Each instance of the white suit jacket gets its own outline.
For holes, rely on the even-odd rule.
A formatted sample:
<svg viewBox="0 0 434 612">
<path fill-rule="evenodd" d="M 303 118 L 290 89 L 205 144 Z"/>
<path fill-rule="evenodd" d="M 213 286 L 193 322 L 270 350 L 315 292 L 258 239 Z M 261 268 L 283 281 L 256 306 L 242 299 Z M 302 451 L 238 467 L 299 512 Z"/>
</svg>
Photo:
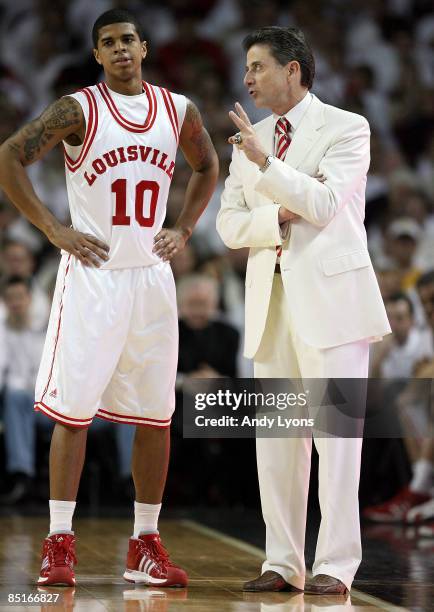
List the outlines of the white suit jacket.
<svg viewBox="0 0 434 612">
<path fill-rule="evenodd" d="M 285 293 L 296 331 L 305 343 L 318 348 L 326 348 L 391 333 L 383 302 L 368 252 L 364 218 L 366 176 L 370 162 L 369 144 L 370 130 L 367 122 L 363 117 L 323 103 L 313 95 L 312 101 L 296 131 L 284 161 L 275 158 L 264 174 L 235 147 L 217 221 L 217 229 L 224 243 L 230 248 L 250 247 L 246 276 L 246 326 L 245 355 L 253 358 L 259 347 L 266 321 L 276 262 L 276 245 L 282 244 L 278 220 L 279 204 L 298 214 L 302 217 L 291 223 L 289 236 L 284 240 L 280 264 Z M 273 151 L 274 133 L 274 118 L 270 116 L 253 126 L 267 153 Z M 327 178 L 324 184 L 313 178 L 319 171 Z"/>
</svg>

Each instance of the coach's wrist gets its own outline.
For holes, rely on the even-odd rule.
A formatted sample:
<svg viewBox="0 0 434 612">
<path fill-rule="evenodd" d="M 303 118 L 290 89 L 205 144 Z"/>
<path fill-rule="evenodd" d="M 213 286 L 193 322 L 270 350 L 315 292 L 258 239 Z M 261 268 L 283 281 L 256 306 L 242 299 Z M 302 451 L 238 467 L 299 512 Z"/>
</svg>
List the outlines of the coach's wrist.
<svg viewBox="0 0 434 612">
<path fill-rule="evenodd" d="M 266 154 L 261 154 L 255 161 L 255 162 L 258 166 L 261 171 L 262 169 L 266 164 L 269 156 Z"/>
<path fill-rule="evenodd" d="M 259 167 L 260 172 L 263 173 L 269 168 L 272 162 L 273 158 L 273 156 L 271 155 L 267 155 L 269 156 L 266 156 L 265 160 L 262 166 Z"/>
</svg>

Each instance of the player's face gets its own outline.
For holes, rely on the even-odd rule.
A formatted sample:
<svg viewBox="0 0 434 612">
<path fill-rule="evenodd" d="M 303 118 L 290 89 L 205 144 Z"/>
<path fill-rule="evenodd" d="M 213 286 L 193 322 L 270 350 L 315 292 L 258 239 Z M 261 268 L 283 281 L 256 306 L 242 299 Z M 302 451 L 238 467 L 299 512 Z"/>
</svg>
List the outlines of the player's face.
<svg viewBox="0 0 434 612">
<path fill-rule="evenodd" d="M 255 44 L 247 51 L 246 68 L 246 73 L 244 79 L 244 83 L 248 90 L 251 97 L 258 108 L 268 108 L 272 109 L 284 105 L 289 95 L 291 88 L 291 62 L 285 66 L 280 65 L 272 55 L 268 46 L 263 44 Z"/>
<path fill-rule="evenodd" d="M 94 49 L 94 54 L 98 63 L 103 66 L 105 73 L 116 79 L 123 80 L 127 80 L 131 78 L 141 70 L 141 64 L 146 55 L 146 41 L 141 42 L 138 34 L 133 24 L 127 23 L 116 23 L 102 27 L 99 31 L 99 35 L 97 49 Z"/>
</svg>

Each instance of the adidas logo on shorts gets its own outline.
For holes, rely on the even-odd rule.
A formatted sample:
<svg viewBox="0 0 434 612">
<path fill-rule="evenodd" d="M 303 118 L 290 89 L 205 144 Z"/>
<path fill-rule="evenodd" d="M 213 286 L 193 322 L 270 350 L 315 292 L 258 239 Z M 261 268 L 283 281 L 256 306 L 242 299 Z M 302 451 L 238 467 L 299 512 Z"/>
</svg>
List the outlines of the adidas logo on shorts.
<svg viewBox="0 0 434 612">
<path fill-rule="evenodd" d="M 50 397 L 57 398 L 57 389 L 53 389 L 55 390 L 52 390 L 49 394 Z"/>
</svg>

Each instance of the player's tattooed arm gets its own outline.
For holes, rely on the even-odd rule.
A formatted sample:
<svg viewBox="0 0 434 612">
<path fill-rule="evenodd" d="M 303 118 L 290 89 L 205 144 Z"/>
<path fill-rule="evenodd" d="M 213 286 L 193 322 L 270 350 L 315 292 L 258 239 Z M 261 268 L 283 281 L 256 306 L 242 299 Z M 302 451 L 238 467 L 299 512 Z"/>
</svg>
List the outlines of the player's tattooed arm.
<svg viewBox="0 0 434 612">
<path fill-rule="evenodd" d="M 180 135 L 180 147 L 193 172 L 187 186 L 184 206 L 173 229 L 164 229 L 155 237 L 154 251 L 164 260 L 170 260 L 183 247 L 190 236 L 197 221 L 208 203 L 217 182 L 219 167 L 217 155 L 209 135 L 203 124 L 201 116 L 196 106 L 191 101 L 187 101 L 186 113 Z"/>
<path fill-rule="evenodd" d="M 59 142 L 64 140 L 73 145 L 79 145 L 83 140 L 85 129 L 85 121 L 80 104 L 72 97 L 64 97 L 50 105 L 38 118 L 25 125 L 2 144 L 0 148 L 0 186 L 12 202 L 28 220 L 41 230 L 54 245 L 74 255 L 86 265 L 100 265 L 100 260 L 106 260 L 108 247 L 93 236 L 81 233 L 62 225 L 41 201 L 36 194 L 24 168 L 42 157 Z"/>
<path fill-rule="evenodd" d="M 217 162 L 217 156 L 210 137 L 204 126 L 199 110 L 193 102 L 188 100 L 185 117 L 180 136 L 180 146 L 187 161 L 195 172 L 202 172 L 213 167 Z"/>
<path fill-rule="evenodd" d="M 60 141 L 65 140 L 72 145 L 80 145 L 85 131 L 85 122 L 81 106 L 73 97 L 64 97 L 52 103 L 40 116 L 24 126 L 9 138 L 5 143 L 10 154 L 17 157 L 24 167 L 29 165 L 42 157 Z"/>
</svg>

